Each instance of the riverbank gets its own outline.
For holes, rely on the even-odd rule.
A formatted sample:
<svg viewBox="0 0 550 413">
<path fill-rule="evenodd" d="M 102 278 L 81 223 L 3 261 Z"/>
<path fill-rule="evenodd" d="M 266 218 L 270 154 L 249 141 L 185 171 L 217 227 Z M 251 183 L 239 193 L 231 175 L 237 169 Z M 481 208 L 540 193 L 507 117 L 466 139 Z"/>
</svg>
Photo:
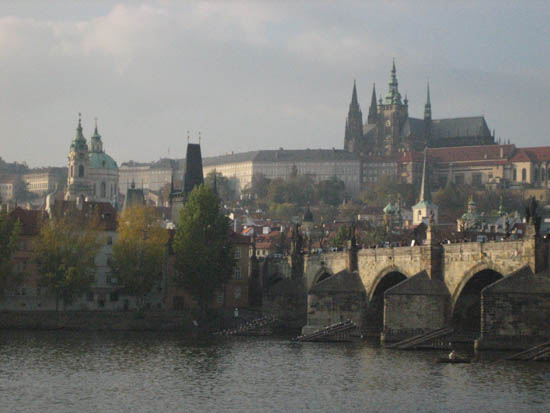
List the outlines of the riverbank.
<svg viewBox="0 0 550 413">
<path fill-rule="evenodd" d="M 126 311 L 128 312 L 100 311 L 26 311 L 28 312 L 0 312 L 0 329 L 53 330 L 70 330 L 143 331 L 189 331 L 193 330 L 192 318 L 188 312 L 148 311 L 142 312 Z"/>
</svg>

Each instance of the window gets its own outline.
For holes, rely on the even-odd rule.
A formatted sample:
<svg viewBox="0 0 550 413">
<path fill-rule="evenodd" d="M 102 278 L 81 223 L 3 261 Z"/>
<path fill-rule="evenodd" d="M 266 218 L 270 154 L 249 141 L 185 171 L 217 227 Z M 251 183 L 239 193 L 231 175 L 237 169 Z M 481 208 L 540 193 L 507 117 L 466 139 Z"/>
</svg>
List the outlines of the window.
<svg viewBox="0 0 550 413">
<path fill-rule="evenodd" d="M 117 302 L 119 299 L 119 295 L 118 291 L 114 291 L 110 293 L 110 301 L 113 302 Z"/>
<path fill-rule="evenodd" d="M 513 180 L 516 181 L 517 181 L 517 171 L 515 168 L 513 171 Z"/>
<path fill-rule="evenodd" d="M 101 185 L 101 195 L 99 195 L 103 198 L 107 197 L 106 196 L 106 186 L 105 182 L 102 182 Z"/>
<path fill-rule="evenodd" d="M 523 168 L 522 171 L 522 181 L 526 181 L 527 179 L 527 172 L 525 168 Z"/>
<path fill-rule="evenodd" d="M 234 254 L 234 258 L 239 259 L 241 258 L 241 252 L 239 248 L 236 248 Z"/>
<path fill-rule="evenodd" d="M 241 269 L 238 267 L 237 266 L 234 270 L 234 279 L 237 280 L 241 280 L 242 278 Z"/>
<path fill-rule="evenodd" d="M 107 239 L 107 245 L 112 245 L 112 241 L 113 242 L 112 236 L 108 236 Z"/>
<path fill-rule="evenodd" d="M 71 166 L 70 171 L 70 176 L 73 177 L 74 177 L 74 166 Z"/>
<path fill-rule="evenodd" d="M 234 296 L 236 299 L 240 299 L 242 294 L 242 292 L 241 287 L 236 287 L 234 291 Z"/>
<path fill-rule="evenodd" d="M 223 293 L 218 293 L 217 296 L 217 304 L 223 304 Z"/>
<path fill-rule="evenodd" d="M 84 177 L 84 167 L 83 165 L 79 165 L 79 177 Z"/>
<path fill-rule="evenodd" d="M 482 174 L 480 173 L 475 173 L 473 174 L 472 175 L 472 185 L 478 187 L 482 185 Z"/>
</svg>

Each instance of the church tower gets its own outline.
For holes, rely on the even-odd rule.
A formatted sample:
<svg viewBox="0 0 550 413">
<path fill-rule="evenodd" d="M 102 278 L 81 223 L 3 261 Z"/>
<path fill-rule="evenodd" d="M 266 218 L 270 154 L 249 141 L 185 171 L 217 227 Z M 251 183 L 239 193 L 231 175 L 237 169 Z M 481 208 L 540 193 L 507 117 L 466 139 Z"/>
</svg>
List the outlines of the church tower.
<svg viewBox="0 0 550 413">
<path fill-rule="evenodd" d="M 82 131 L 81 118 L 80 112 L 75 137 L 71 144 L 68 160 L 68 172 L 67 191 L 65 197 L 66 200 L 78 200 L 82 201 L 90 195 L 90 184 L 88 178 L 89 152 L 87 143 Z"/>
<path fill-rule="evenodd" d="M 103 146 L 101 138 L 101 136 L 98 132 L 97 119 L 97 117 L 95 121 L 95 126 L 94 133 L 91 138 L 91 152 L 100 153 L 98 152 L 103 152 Z"/>
<path fill-rule="evenodd" d="M 403 102 L 398 87 L 395 62 L 393 60 L 390 78 L 388 92 L 385 97 L 385 100 L 380 102 L 377 120 L 377 139 L 378 153 L 386 155 L 390 155 L 402 150 L 409 150 L 409 142 L 401 142 L 401 129 L 408 117 L 408 102 Z"/>
<path fill-rule="evenodd" d="M 412 207 L 413 217 L 413 225 L 417 225 L 423 222 L 427 223 L 432 219 L 437 225 L 438 221 L 438 206 L 432 203 L 432 200 L 430 187 L 429 174 L 427 162 L 427 149 L 424 149 L 423 171 L 421 189 L 419 200 L 419 202 Z"/>
<path fill-rule="evenodd" d="M 351 102 L 349 108 L 348 115 L 346 120 L 345 131 L 344 150 L 351 152 L 359 153 L 360 143 L 363 137 L 363 126 L 362 113 L 358 102 L 357 95 L 356 84 L 354 80 L 354 83 Z"/>
</svg>

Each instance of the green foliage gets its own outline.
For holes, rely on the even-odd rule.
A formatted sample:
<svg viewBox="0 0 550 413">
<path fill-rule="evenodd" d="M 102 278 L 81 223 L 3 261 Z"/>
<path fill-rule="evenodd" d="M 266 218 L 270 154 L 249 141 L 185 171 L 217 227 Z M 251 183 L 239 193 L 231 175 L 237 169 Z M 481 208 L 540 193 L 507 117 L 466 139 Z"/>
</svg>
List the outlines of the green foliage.
<svg viewBox="0 0 550 413">
<path fill-rule="evenodd" d="M 118 238 L 113 247 L 113 256 L 110 264 L 113 271 L 117 276 L 124 287 L 125 291 L 138 297 L 139 307 L 143 305 L 145 297 L 161 279 L 163 265 L 165 261 L 168 238 L 168 234 L 162 225 L 162 221 L 152 208 L 144 206 L 137 206 L 125 210 L 119 217 Z"/>
<path fill-rule="evenodd" d="M 298 215 L 299 211 L 295 204 L 289 203 L 284 203 L 280 204 L 276 203 L 271 203 L 269 210 L 269 216 L 275 218 L 283 220 L 290 220 L 294 216 Z"/>
<path fill-rule="evenodd" d="M 18 177 L 14 182 L 14 199 L 21 202 L 25 201 L 29 201 L 36 198 L 38 196 L 28 190 L 28 185 L 22 178 Z"/>
<path fill-rule="evenodd" d="M 379 244 L 387 240 L 387 234 L 383 226 L 376 226 L 367 224 L 367 228 L 364 230 L 359 232 L 359 242 L 365 246 L 368 247 Z"/>
<path fill-rule="evenodd" d="M 17 247 L 17 242 L 19 238 L 21 227 L 19 221 L 15 221 L 6 213 L 2 211 L 0 214 L 0 293 L 3 293 L 7 289 L 12 287 L 17 278 L 13 270 L 12 256 Z"/>
<path fill-rule="evenodd" d="M 303 175 L 292 177 L 285 181 L 281 178 L 273 179 L 269 184 L 267 197 L 269 202 L 278 204 L 289 203 L 295 204 L 299 206 L 305 206 L 313 201 L 314 197 L 314 186 L 311 177 Z"/>
<path fill-rule="evenodd" d="M 211 171 L 205 178 L 204 183 L 211 188 L 214 188 L 214 177 L 216 177 L 215 181 L 218 195 L 224 202 L 232 201 L 236 199 L 236 195 L 233 186 L 227 177 L 225 177 L 220 173 L 215 171 Z"/>
<path fill-rule="evenodd" d="M 262 174 L 261 173 L 253 175 L 251 185 L 243 190 L 243 195 L 245 198 L 257 200 L 262 200 L 266 198 L 268 194 L 268 188 L 271 181 Z"/>
<path fill-rule="evenodd" d="M 344 182 L 340 180 L 334 175 L 331 179 L 322 181 L 318 183 L 315 187 L 315 196 L 316 200 L 334 206 L 340 205 L 343 201 L 345 196 L 345 186 Z"/>
<path fill-rule="evenodd" d="M 339 227 L 337 232 L 334 237 L 331 238 L 330 243 L 333 247 L 341 248 L 345 246 L 349 238 L 349 229 L 347 226 L 343 225 Z"/>
<path fill-rule="evenodd" d="M 230 238 L 230 222 L 220 211 L 218 199 L 211 189 L 204 185 L 194 188 L 185 206 L 180 212 L 180 217 L 176 232 L 173 246 L 175 255 L 176 277 L 176 283 L 187 290 L 198 302 L 200 308 L 204 314 L 216 290 L 220 289 L 230 278 L 235 265 L 234 248 Z"/>
<path fill-rule="evenodd" d="M 339 216 L 342 220 L 351 221 L 355 220 L 361 209 L 360 205 L 353 202 L 347 202 L 346 204 L 342 204 L 339 208 L 338 210 L 339 212 Z"/>
<path fill-rule="evenodd" d="M 95 267 L 95 258 L 100 248 L 99 237 L 99 219 L 83 220 L 73 215 L 68 215 L 47 221 L 43 224 L 35 244 L 35 248 L 37 268 L 41 276 L 40 283 L 54 293 L 56 298 L 56 310 L 61 299 L 64 304 L 70 303 L 74 297 L 86 292 L 94 281 Z"/>
<path fill-rule="evenodd" d="M 390 201 L 396 202 L 397 200 L 401 200 L 404 205 L 412 206 L 416 203 L 418 194 L 418 189 L 415 189 L 414 185 L 399 182 L 395 177 L 389 176 L 383 176 L 378 183 L 370 185 L 367 189 L 361 193 L 361 200 L 366 206 L 382 208 Z"/>
</svg>

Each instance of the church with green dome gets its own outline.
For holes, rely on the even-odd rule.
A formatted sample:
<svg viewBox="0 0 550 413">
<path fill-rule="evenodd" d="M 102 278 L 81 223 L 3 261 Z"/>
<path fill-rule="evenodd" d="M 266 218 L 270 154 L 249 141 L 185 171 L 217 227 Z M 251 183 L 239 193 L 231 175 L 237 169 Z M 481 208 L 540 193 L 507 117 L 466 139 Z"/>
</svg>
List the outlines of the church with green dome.
<svg viewBox="0 0 550 413">
<path fill-rule="evenodd" d="M 118 166 L 115 160 L 104 151 L 102 138 L 98 131 L 97 120 L 93 135 L 91 136 L 89 144 L 83 134 L 82 124 L 81 120 L 80 113 L 75 137 L 71 144 L 69 155 L 67 191 L 65 195 L 65 200 L 84 200 L 102 202 L 107 202 L 117 206 L 119 187 L 119 173 Z"/>
</svg>

